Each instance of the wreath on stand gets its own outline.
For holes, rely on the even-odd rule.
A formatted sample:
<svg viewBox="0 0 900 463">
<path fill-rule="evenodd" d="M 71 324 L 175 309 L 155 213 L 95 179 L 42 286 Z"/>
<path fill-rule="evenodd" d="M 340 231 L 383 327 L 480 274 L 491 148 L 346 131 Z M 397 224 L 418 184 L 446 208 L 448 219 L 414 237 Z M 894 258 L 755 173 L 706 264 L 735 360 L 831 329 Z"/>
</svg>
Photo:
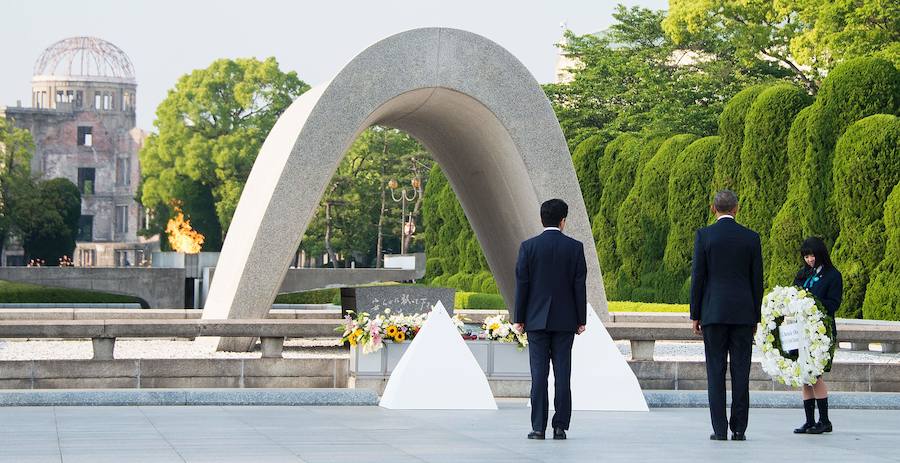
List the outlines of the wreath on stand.
<svg viewBox="0 0 900 463">
<path fill-rule="evenodd" d="M 795 387 L 814 384 L 819 376 L 830 369 L 831 363 L 836 345 L 831 318 L 820 303 L 807 291 L 796 287 L 782 287 L 778 286 L 771 291 L 764 298 L 761 313 L 761 321 L 756 332 L 756 343 L 759 347 L 763 357 L 761 363 L 764 371 L 781 383 Z"/>
</svg>

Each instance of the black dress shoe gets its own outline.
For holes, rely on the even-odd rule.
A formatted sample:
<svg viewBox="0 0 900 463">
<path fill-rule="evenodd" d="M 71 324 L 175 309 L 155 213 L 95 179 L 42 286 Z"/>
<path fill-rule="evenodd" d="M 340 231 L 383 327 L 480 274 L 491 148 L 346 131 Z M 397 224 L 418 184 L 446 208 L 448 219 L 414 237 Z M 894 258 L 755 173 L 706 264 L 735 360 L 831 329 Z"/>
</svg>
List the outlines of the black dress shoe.
<svg viewBox="0 0 900 463">
<path fill-rule="evenodd" d="M 554 440 L 563 440 L 567 439 L 565 430 L 561 428 L 554 428 L 553 437 Z"/>
<path fill-rule="evenodd" d="M 808 433 L 807 432 L 810 428 L 814 427 L 814 424 L 808 423 L 804 423 L 801 427 L 797 428 L 794 429 L 793 433 L 800 434 Z"/>
<path fill-rule="evenodd" d="M 745 441 L 746 439 L 745 433 L 741 432 L 736 432 L 732 434 L 732 436 L 731 440 L 736 441 Z"/>
<path fill-rule="evenodd" d="M 819 421 L 814 425 L 811 428 L 807 429 L 806 433 L 811 434 L 821 434 L 827 432 L 832 432 L 833 429 L 831 421 L 822 423 L 824 422 Z"/>
<path fill-rule="evenodd" d="M 714 433 L 710 435 L 710 440 L 723 441 L 727 440 L 727 435 L 718 435 Z"/>
<path fill-rule="evenodd" d="M 545 439 L 545 435 L 543 432 L 533 431 L 527 435 L 528 439 L 539 440 L 543 440 Z"/>
</svg>

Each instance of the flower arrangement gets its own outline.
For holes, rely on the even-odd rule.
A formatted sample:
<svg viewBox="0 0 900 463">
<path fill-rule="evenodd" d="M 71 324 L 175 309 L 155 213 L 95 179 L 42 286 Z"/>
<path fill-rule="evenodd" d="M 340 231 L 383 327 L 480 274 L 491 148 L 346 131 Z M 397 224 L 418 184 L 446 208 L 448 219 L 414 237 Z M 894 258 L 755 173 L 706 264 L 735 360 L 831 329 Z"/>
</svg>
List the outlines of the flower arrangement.
<svg viewBox="0 0 900 463">
<path fill-rule="evenodd" d="M 484 330 L 484 338 L 500 342 L 517 343 L 518 350 L 522 350 L 528 345 L 527 334 L 523 333 L 519 333 L 514 329 L 512 324 L 505 320 L 503 315 L 495 315 L 486 318 L 482 326 Z"/>
<path fill-rule="evenodd" d="M 795 287 L 776 287 L 764 297 L 761 314 L 761 321 L 756 332 L 756 343 L 763 353 L 762 366 L 767 373 L 780 382 L 795 387 L 814 384 L 818 376 L 827 370 L 831 362 L 835 346 L 830 318 L 813 296 L 805 290 Z M 799 324 L 799 348 L 795 351 L 786 351 L 781 347 L 780 328 L 787 319 Z"/>
<path fill-rule="evenodd" d="M 388 340 L 398 344 L 408 341 L 412 341 L 427 318 L 427 313 L 410 315 L 399 313 L 392 313 L 391 309 L 385 309 L 383 313 L 372 316 L 366 312 L 361 312 L 357 314 L 351 313 L 345 316 L 343 325 L 335 330 L 342 331 L 342 342 L 348 343 L 352 346 L 361 346 L 363 354 L 374 353 L 381 349 Z M 452 319 L 458 330 L 462 332 L 465 319 L 455 314 Z"/>
</svg>

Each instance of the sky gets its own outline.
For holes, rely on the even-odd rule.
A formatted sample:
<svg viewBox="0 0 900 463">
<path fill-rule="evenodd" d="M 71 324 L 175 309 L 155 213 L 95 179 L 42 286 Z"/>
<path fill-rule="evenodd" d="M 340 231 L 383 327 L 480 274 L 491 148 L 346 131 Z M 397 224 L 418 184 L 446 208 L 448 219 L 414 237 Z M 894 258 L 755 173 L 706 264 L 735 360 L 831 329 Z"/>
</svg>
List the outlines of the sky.
<svg viewBox="0 0 900 463">
<path fill-rule="evenodd" d="M 133 61 L 137 82 L 137 126 L 152 131 L 155 109 L 182 74 L 208 66 L 215 58 L 276 57 L 282 70 L 293 70 L 311 86 L 328 80 L 359 52 L 380 39 L 409 29 L 438 26 L 458 28 L 478 33 L 498 43 L 520 59 L 540 83 L 553 81 L 557 50 L 554 45 L 562 35 L 561 23 L 579 35 L 608 28 L 616 3 L 656 9 L 667 9 L 667 0 L 555 0 L 551 1 L 477 0 L 407 0 L 353 1 L 197 0 L 172 1 L 70 0 L 1 0 L 0 5 L 0 106 L 15 106 L 17 99 L 30 106 L 30 83 L 34 64 L 44 49 L 56 41 L 73 36 L 97 36 L 122 48 Z"/>
</svg>

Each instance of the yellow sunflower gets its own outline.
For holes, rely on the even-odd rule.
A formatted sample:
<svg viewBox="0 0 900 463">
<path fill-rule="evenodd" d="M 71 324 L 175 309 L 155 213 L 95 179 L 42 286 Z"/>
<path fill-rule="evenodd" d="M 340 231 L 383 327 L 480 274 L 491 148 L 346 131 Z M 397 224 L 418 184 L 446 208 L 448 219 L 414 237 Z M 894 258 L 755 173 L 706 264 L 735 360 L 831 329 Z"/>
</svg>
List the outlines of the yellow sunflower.
<svg viewBox="0 0 900 463">
<path fill-rule="evenodd" d="M 395 337 L 398 332 L 398 328 L 394 325 L 391 325 L 386 328 L 386 335 L 389 337 Z"/>
<path fill-rule="evenodd" d="M 397 331 L 393 338 L 395 342 L 400 343 L 404 342 L 406 338 L 406 334 L 405 333 L 401 331 Z"/>
</svg>

